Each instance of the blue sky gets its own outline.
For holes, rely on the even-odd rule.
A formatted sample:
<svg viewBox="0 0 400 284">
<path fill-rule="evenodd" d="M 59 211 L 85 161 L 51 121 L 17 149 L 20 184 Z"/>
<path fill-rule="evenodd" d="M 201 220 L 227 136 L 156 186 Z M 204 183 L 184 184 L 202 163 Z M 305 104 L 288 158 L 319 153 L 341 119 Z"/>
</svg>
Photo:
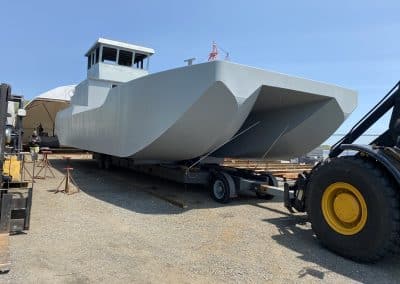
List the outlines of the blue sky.
<svg viewBox="0 0 400 284">
<path fill-rule="evenodd" d="M 398 34 L 400 28 L 399 1 L 250 1 L 154 1 L 74 1 L 28 1 L 0 0 L 2 15 L 0 26 L 0 81 L 11 83 L 15 93 L 31 98 L 44 91 L 62 85 L 77 83 L 86 77 L 84 53 L 97 37 L 103 37 L 130 42 L 154 48 L 156 53 L 151 62 L 151 71 L 155 72 L 184 65 L 183 60 L 190 57 L 196 57 L 198 63 L 206 60 L 213 40 L 230 52 L 231 61 L 347 87 L 359 91 L 359 107 L 336 133 L 344 133 L 388 91 L 400 78 L 400 40 Z M 380 133 L 387 125 L 381 121 L 369 133 Z"/>
</svg>

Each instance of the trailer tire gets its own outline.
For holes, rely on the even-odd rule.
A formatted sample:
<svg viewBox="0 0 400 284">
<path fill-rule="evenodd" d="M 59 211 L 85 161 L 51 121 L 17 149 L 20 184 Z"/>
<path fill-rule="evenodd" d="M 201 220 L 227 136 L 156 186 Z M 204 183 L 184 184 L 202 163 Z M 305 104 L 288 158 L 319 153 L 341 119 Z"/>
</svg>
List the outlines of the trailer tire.
<svg viewBox="0 0 400 284">
<path fill-rule="evenodd" d="M 396 248 L 400 232 L 400 212 L 398 191 L 391 177 L 376 162 L 353 156 L 328 159 L 313 170 L 307 188 L 307 211 L 315 234 L 324 246 L 338 254 L 360 262 L 375 262 Z"/>
<path fill-rule="evenodd" d="M 210 194 L 213 200 L 220 203 L 228 203 L 230 200 L 230 192 L 229 183 L 225 176 L 221 173 L 214 173 L 211 179 L 210 186 Z"/>
</svg>

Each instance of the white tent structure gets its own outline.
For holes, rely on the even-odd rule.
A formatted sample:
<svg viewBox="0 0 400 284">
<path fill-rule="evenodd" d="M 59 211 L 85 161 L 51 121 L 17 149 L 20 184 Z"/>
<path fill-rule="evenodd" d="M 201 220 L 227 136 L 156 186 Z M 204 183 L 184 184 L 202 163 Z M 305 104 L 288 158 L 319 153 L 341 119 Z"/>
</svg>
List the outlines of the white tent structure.
<svg viewBox="0 0 400 284">
<path fill-rule="evenodd" d="M 27 114 L 23 120 L 24 138 L 24 143 L 27 143 L 33 131 L 38 129 L 41 125 L 43 134 L 42 141 L 46 143 L 46 140 L 54 140 L 54 135 L 55 119 L 57 112 L 69 106 L 71 96 L 75 93 L 75 85 L 68 85 L 66 86 L 61 86 L 50 90 L 39 95 L 33 99 L 27 104 L 24 106 Z"/>
</svg>

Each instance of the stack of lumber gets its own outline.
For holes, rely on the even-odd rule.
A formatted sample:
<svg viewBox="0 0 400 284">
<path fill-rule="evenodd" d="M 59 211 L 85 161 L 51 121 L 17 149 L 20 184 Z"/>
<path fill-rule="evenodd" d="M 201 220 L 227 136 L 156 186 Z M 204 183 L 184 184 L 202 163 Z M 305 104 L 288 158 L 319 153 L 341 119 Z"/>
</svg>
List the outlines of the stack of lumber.
<svg viewBox="0 0 400 284">
<path fill-rule="evenodd" d="M 225 158 L 223 166 L 227 166 L 242 169 L 249 169 L 257 171 L 263 171 L 271 173 L 275 176 L 284 178 L 289 179 L 296 179 L 299 173 L 303 173 L 305 171 L 310 171 L 314 165 L 306 164 L 293 163 L 277 161 L 255 160 L 226 159 Z"/>
</svg>

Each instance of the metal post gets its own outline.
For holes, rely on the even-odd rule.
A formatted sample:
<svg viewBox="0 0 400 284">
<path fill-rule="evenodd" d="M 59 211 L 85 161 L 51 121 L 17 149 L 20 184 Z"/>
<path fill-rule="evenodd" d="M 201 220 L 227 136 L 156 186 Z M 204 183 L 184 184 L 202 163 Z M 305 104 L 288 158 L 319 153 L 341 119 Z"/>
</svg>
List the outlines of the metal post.
<svg viewBox="0 0 400 284">
<path fill-rule="evenodd" d="M 3 193 L 1 197 L 1 202 L 0 229 L 0 233 L 8 233 L 10 230 L 11 209 L 12 198 L 12 194 L 4 193 Z"/>
<path fill-rule="evenodd" d="M 31 188 L 29 189 L 28 190 L 28 195 L 26 203 L 26 213 L 25 217 L 24 230 L 28 230 L 30 225 L 30 214 L 32 203 L 32 197 L 33 189 Z"/>
<path fill-rule="evenodd" d="M 5 125 L 6 127 L 7 113 L 8 104 L 7 101 L 8 98 L 11 94 L 11 88 L 9 85 L 5 84 L 1 84 L 0 87 L 0 129 L 4 134 Z M 4 156 L 5 142 L 5 138 L 3 134 L 0 134 L 0 175 L 2 178 L 3 172 Z"/>
<path fill-rule="evenodd" d="M 119 57 L 120 49 L 115 49 L 117 50 L 116 59 L 116 65 L 120 65 L 118 63 L 119 61 Z"/>
<path fill-rule="evenodd" d="M 103 55 L 102 57 L 103 53 L 103 47 L 101 44 L 99 47 L 100 52 L 99 50 L 99 63 L 103 62 L 102 61 L 102 59 Z"/>
</svg>

